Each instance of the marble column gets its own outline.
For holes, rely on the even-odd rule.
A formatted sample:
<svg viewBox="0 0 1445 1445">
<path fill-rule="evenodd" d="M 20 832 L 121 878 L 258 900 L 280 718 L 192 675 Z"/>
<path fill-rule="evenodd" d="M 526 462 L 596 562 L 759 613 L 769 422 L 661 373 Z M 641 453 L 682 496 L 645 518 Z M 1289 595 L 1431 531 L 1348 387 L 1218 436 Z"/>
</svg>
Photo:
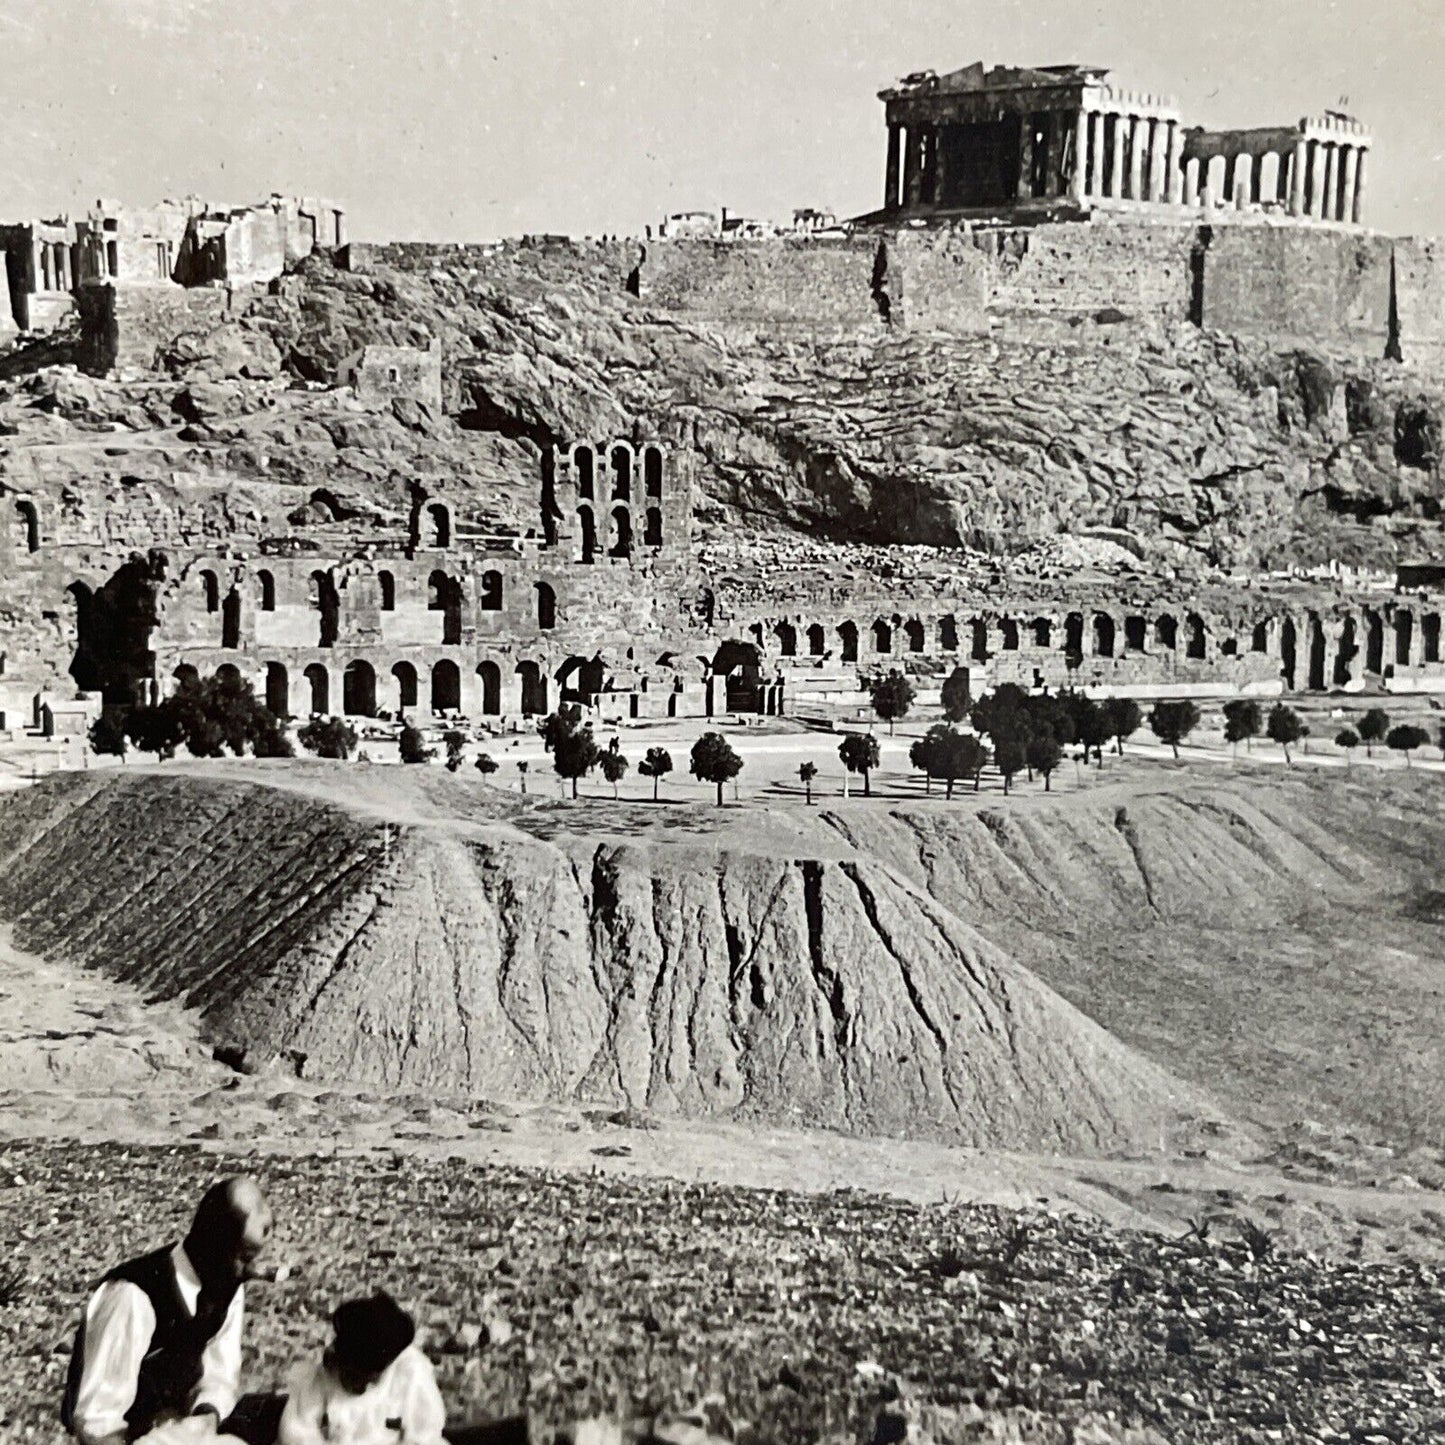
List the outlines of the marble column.
<svg viewBox="0 0 1445 1445">
<path fill-rule="evenodd" d="M 1073 199 L 1081 202 L 1088 193 L 1088 146 L 1090 126 L 1089 112 L 1081 108 L 1075 116 L 1073 162 L 1069 191 Z"/>
<path fill-rule="evenodd" d="M 897 209 L 900 202 L 899 190 L 901 157 L 901 126 L 895 123 L 888 126 L 887 156 L 885 178 L 884 209 L 889 210 Z"/>
<path fill-rule="evenodd" d="M 1352 199 L 1351 221 L 1357 225 L 1362 224 L 1363 207 L 1366 183 L 1366 164 L 1369 152 L 1367 147 L 1359 147 L 1354 188 Z"/>
<path fill-rule="evenodd" d="M 1090 116 L 1089 195 L 1095 198 L 1104 196 L 1105 176 L 1105 146 L 1106 136 L 1105 117 L 1102 112 L 1094 111 Z"/>
<path fill-rule="evenodd" d="M 904 205 L 910 209 L 917 209 L 921 200 L 922 170 L 922 127 L 910 123 L 907 128 L 904 152 Z"/>
<path fill-rule="evenodd" d="M 1197 206 L 1199 197 L 1201 163 L 1198 157 L 1190 157 L 1185 163 L 1183 169 L 1183 185 L 1182 196 L 1183 204 L 1190 207 Z"/>
<path fill-rule="evenodd" d="M 942 124 L 933 129 L 933 203 L 937 208 L 946 205 L 947 161 L 947 149 L 946 142 L 950 129 Z"/>
<path fill-rule="evenodd" d="M 1114 130 L 1112 140 L 1112 172 L 1109 182 L 1109 194 L 1111 198 L 1118 199 L 1124 195 L 1124 176 L 1127 128 L 1129 123 L 1129 117 L 1116 113 L 1112 118 Z"/>
<path fill-rule="evenodd" d="M 1167 135 L 1165 151 L 1165 166 L 1163 200 L 1170 204 L 1179 204 L 1182 178 L 1180 162 L 1181 149 L 1180 128 L 1177 121 L 1171 120 L 1167 123 Z"/>
<path fill-rule="evenodd" d="M 1278 166 L 1276 180 L 1276 192 L 1275 199 L 1280 206 L 1287 206 L 1289 201 L 1291 184 L 1290 169 L 1292 157 L 1292 153 L 1276 152 Z"/>
<path fill-rule="evenodd" d="M 1034 147 L 1034 127 L 1032 115 L 1026 115 L 1022 118 L 1020 130 L 1019 165 L 1017 195 L 1019 199 L 1026 200 L 1032 197 L 1032 178 Z"/>
<path fill-rule="evenodd" d="M 1164 124 L 1159 118 L 1150 118 L 1144 122 L 1148 138 L 1146 161 L 1145 198 L 1151 202 L 1158 202 L 1162 197 L 1162 185 L 1164 161 Z"/>
<path fill-rule="evenodd" d="M 1308 142 L 1302 138 L 1297 141 L 1294 149 L 1290 182 L 1289 213 L 1297 217 L 1304 213 L 1306 176 L 1308 164 Z"/>
<path fill-rule="evenodd" d="M 1362 149 L 1353 145 L 1346 148 L 1344 154 L 1344 171 L 1339 210 L 1339 218 L 1342 222 L 1349 223 L 1353 222 L 1353 201 L 1357 183 L 1358 164 Z"/>
<path fill-rule="evenodd" d="M 1337 170 L 1338 162 L 1338 145 L 1328 142 L 1325 147 L 1326 151 L 1322 200 L 1321 218 L 1328 221 L 1336 219 Z"/>
<path fill-rule="evenodd" d="M 1128 121 L 1129 129 L 1129 199 L 1137 201 L 1143 197 L 1144 153 L 1147 136 L 1147 121 L 1140 117 L 1130 117 Z"/>
</svg>

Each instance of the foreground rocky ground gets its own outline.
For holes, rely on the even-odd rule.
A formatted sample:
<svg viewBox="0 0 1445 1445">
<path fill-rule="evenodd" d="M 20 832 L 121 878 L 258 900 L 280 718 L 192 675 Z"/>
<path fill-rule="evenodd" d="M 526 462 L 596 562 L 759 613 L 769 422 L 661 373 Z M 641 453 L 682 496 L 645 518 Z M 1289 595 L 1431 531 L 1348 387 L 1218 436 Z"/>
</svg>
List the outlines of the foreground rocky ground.
<svg viewBox="0 0 1445 1445">
<path fill-rule="evenodd" d="M 543 1427 L 599 1416 L 681 1414 L 716 1393 L 713 1422 L 752 1439 L 901 1441 L 905 1427 L 933 1440 L 1122 1438 L 1126 1426 L 1172 1442 L 1420 1440 L 1445 1431 L 1445 1302 L 1438 1270 L 1418 1264 L 1368 1265 L 1287 1254 L 1263 1234 L 1149 1236 L 1038 1212 L 908 1204 L 843 1191 L 820 1197 L 484 1167 L 401 1156 L 216 1159 L 198 1150 L 17 1142 L 0 1149 L 0 1241 L 16 1275 L 0 1309 L 0 1351 L 11 1364 L 0 1412 L 4 1440 L 49 1440 L 74 1312 L 96 1267 L 180 1230 L 187 1205 L 219 1169 L 255 1168 L 277 1204 L 280 1252 L 296 1266 L 289 1280 L 256 1289 L 247 1378 L 265 1387 L 323 1339 L 326 1315 L 341 1294 L 381 1284 L 416 1310 L 458 1416 L 526 1411 Z"/>
</svg>

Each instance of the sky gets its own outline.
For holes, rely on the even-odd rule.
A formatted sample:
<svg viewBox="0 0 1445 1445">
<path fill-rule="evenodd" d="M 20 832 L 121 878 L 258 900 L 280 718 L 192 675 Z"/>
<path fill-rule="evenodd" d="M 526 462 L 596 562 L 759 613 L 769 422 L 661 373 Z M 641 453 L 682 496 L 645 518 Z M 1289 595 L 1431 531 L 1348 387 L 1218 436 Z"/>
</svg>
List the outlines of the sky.
<svg viewBox="0 0 1445 1445">
<path fill-rule="evenodd" d="M 1288 124 L 1342 102 L 1375 130 L 1366 221 L 1387 233 L 1445 235 L 1445 0 L 798 0 L 0 0 L 0 222 L 81 210 L 100 196 L 138 203 L 191 194 L 234 205 L 281 191 L 343 200 L 354 239 L 481 240 L 530 232 L 635 235 L 670 211 L 722 205 L 749 215 L 784 218 L 801 205 L 859 214 L 880 203 L 886 138 L 877 91 L 914 69 L 1081 62 L 1109 67 L 1120 85 L 1175 95 L 1188 125 Z"/>
</svg>

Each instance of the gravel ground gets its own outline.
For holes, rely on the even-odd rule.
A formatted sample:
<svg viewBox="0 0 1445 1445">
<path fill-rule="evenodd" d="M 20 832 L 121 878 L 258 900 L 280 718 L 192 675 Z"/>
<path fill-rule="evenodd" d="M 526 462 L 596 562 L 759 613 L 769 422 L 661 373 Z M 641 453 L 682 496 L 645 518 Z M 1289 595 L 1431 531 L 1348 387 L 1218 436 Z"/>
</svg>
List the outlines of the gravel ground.
<svg viewBox="0 0 1445 1445">
<path fill-rule="evenodd" d="M 974 1207 L 914 1206 L 849 1192 L 817 1197 L 473 1166 L 401 1156 L 224 1159 L 197 1149 L 16 1143 L 0 1148 L 0 1242 L 20 1281 L 0 1310 L 0 1352 L 13 1363 L 0 1404 L 0 1440 L 50 1440 L 73 1319 L 91 1276 L 105 1265 L 173 1236 L 217 1169 L 253 1168 L 276 1204 L 280 1250 L 296 1271 L 283 1284 L 254 1286 L 247 1385 L 264 1389 L 323 1341 L 327 1313 L 343 1294 L 384 1285 L 414 1309 L 457 1415 L 487 1417 L 523 1410 L 547 1428 L 598 1416 L 676 1415 L 720 1394 L 731 1432 L 762 1440 L 902 1440 L 905 1421 L 918 1439 L 1120 1439 L 1065 1428 L 1078 1422 L 1148 1427 L 1167 1442 L 1418 1440 L 1445 1434 L 1445 1300 L 1438 1271 L 1415 1262 L 1373 1265 L 1286 1255 L 1262 1236 L 1161 1239 L 1066 1217 Z"/>
</svg>

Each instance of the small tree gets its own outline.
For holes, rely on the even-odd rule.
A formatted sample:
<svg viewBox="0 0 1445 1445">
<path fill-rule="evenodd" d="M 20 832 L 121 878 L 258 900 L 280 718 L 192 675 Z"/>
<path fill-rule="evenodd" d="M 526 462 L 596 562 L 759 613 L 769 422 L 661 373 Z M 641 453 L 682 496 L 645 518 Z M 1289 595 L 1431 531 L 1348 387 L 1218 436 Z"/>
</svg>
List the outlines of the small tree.
<svg viewBox="0 0 1445 1445">
<path fill-rule="evenodd" d="M 408 723 L 403 725 L 398 738 L 400 759 L 403 764 L 426 764 L 435 756 L 435 749 L 426 746 L 424 737 L 420 729 Z"/>
<path fill-rule="evenodd" d="M 105 710 L 93 723 L 88 734 L 91 750 L 98 755 L 116 755 L 124 759 L 128 743 L 122 718 L 115 711 Z"/>
<path fill-rule="evenodd" d="M 1389 714 L 1382 708 L 1372 708 L 1367 711 L 1360 720 L 1357 729 L 1360 737 L 1365 743 L 1368 756 L 1372 756 L 1373 745 L 1385 739 L 1390 727 Z"/>
<path fill-rule="evenodd" d="M 1072 694 L 1069 700 L 1070 709 L 1073 715 L 1074 732 L 1077 742 L 1082 746 L 1086 759 L 1092 749 L 1098 764 L 1102 769 L 1102 745 L 1113 737 L 1108 720 L 1102 707 L 1081 694 Z"/>
<path fill-rule="evenodd" d="M 1283 703 L 1274 705 L 1270 712 L 1266 728 L 1266 734 L 1269 739 L 1283 747 L 1286 764 L 1292 766 L 1289 748 L 1307 734 L 1306 730 L 1297 712 Z"/>
<path fill-rule="evenodd" d="M 474 762 L 475 768 L 484 778 L 488 778 L 498 770 L 498 763 L 487 753 L 483 752 L 478 754 Z"/>
<path fill-rule="evenodd" d="M 1019 732 L 1022 725 L 1020 720 L 1028 717 L 1033 700 L 1023 688 L 1014 683 L 1004 683 L 982 697 L 973 705 L 969 715 L 975 732 L 988 736 L 996 741 L 1002 732 Z"/>
<path fill-rule="evenodd" d="M 817 765 L 810 761 L 805 761 L 800 766 L 798 772 L 800 780 L 805 786 L 806 805 L 811 806 L 811 786 L 818 773 Z"/>
<path fill-rule="evenodd" d="M 881 755 L 877 739 L 870 733 L 846 732 L 838 750 L 839 756 L 848 772 L 863 775 L 865 797 L 871 796 L 870 787 L 870 772 L 879 765 Z"/>
<path fill-rule="evenodd" d="M 715 784 L 717 791 L 717 806 L 722 806 L 724 784 L 734 778 L 742 769 L 743 761 L 719 732 L 709 732 L 702 735 L 692 747 L 690 757 L 690 772 L 700 780 Z"/>
<path fill-rule="evenodd" d="M 358 739 L 356 730 L 339 717 L 313 718 L 300 729 L 297 735 L 298 740 L 304 748 L 322 758 L 344 760 L 350 758 L 357 745 Z"/>
<path fill-rule="evenodd" d="M 518 760 L 516 764 L 520 780 L 520 793 L 525 796 L 527 792 L 527 777 L 529 770 L 529 762 L 526 759 Z"/>
<path fill-rule="evenodd" d="M 1051 775 L 1063 759 L 1064 751 L 1063 746 L 1051 732 L 1041 732 L 1030 737 L 1026 749 L 1026 757 L 1029 766 L 1044 778 L 1046 792 L 1051 790 Z"/>
<path fill-rule="evenodd" d="M 934 742 L 930 758 L 931 771 L 946 782 L 946 797 L 952 799 L 955 782 L 971 778 L 974 784 L 974 791 L 978 792 L 982 772 L 990 760 L 990 751 L 976 735 L 950 727 L 942 727 L 933 733 Z"/>
<path fill-rule="evenodd" d="M 608 748 L 601 752 L 599 762 L 604 778 L 612 785 L 614 798 L 618 798 L 618 784 L 630 767 L 629 760 L 621 753 L 619 739 L 615 736 L 610 742 Z"/>
<path fill-rule="evenodd" d="M 456 773 L 462 765 L 466 739 L 464 734 L 457 730 L 449 730 L 442 735 L 446 753 L 445 766 L 449 772 Z"/>
<path fill-rule="evenodd" d="M 125 724 L 126 735 L 139 751 L 155 753 L 160 761 L 173 758 L 184 736 L 184 729 L 176 709 L 163 705 L 136 709 L 128 717 Z"/>
<path fill-rule="evenodd" d="M 909 750 L 909 759 L 912 766 L 924 773 L 927 794 L 931 795 L 932 769 L 931 763 L 933 748 L 933 735 L 938 728 L 934 727 L 925 736 L 914 741 Z"/>
<path fill-rule="evenodd" d="M 1174 701 L 1162 701 L 1155 704 L 1148 717 L 1149 726 L 1159 740 L 1171 746 L 1175 760 L 1179 757 L 1179 745 L 1197 726 L 1200 720 L 1199 708 L 1192 702 L 1187 700 Z"/>
<path fill-rule="evenodd" d="M 1111 697 L 1104 700 L 1104 725 L 1108 730 L 1108 736 L 1114 739 L 1114 751 L 1122 758 L 1124 754 L 1124 739 L 1132 737 L 1144 724 L 1144 714 L 1132 697 Z"/>
<path fill-rule="evenodd" d="M 1223 710 L 1225 721 L 1224 738 L 1233 746 L 1236 756 L 1238 743 L 1244 740 L 1248 752 L 1251 739 L 1260 733 L 1263 723 L 1260 705 L 1252 699 L 1235 699 L 1225 703 Z"/>
<path fill-rule="evenodd" d="M 945 716 L 950 722 L 959 723 L 968 718 L 971 704 L 970 675 L 968 668 L 956 667 L 944 683 L 941 692 L 941 704 Z"/>
<path fill-rule="evenodd" d="M 602 751 L 596 744 L 590 724 L 582 724 L 561 732 L 556 738 L 552 748 L 555 772 L 564 780 L 570 780 L 572 799 L 578 797 L 578 782 L 600 763 Z"/>
<path fill-rule="evenodd" d="M 1335 747 L 1345 749 L 1345 768 L 1350 767 L 1350 755 L 1360 744 L 1360 735 L 1352 728 L 1342 728 L 1335 736 Z"/>
<path fill-rule="evenodd" d="M 1402 724 L 1390 729 L 1385 740 L 1388 747 L 1392 750 L 1404 753 L 1407 767 L 1411 766 L 1411 753 L 1415 748 L 1426 745 L 1429 740 L 1429 733 L 1423 728 L 1410 724 Z"/>
<path fill-rule="evenodd" d="M 654 801 L 658 801 L 658 786 L 661 779 L 673 770 L 673 761 L 667 749 L 655 746 L 649 748 L 638 766 L 639 774 L 652 779 L 654 788 Z"/>
<path fill-rule="evenodd" d="M 1005 795 L 1009 794 L 1013 776 L 1027 764 L 1027 745 L 1025 737 L 1015 733 L 1003 732 L 994 736 L 994 761 L 1003 777 Z"/>
<path fill-rule="evenodd" d="M 884 675 L 876 675 L 869 680 L 868 687 L 873 708 L 878 717 L 887 722 L 892 736 L 896 720 L 906 716 L 913 703 L 915 691 L 911 681 L 901 672 L 895 669 Z"/>
</svg>

